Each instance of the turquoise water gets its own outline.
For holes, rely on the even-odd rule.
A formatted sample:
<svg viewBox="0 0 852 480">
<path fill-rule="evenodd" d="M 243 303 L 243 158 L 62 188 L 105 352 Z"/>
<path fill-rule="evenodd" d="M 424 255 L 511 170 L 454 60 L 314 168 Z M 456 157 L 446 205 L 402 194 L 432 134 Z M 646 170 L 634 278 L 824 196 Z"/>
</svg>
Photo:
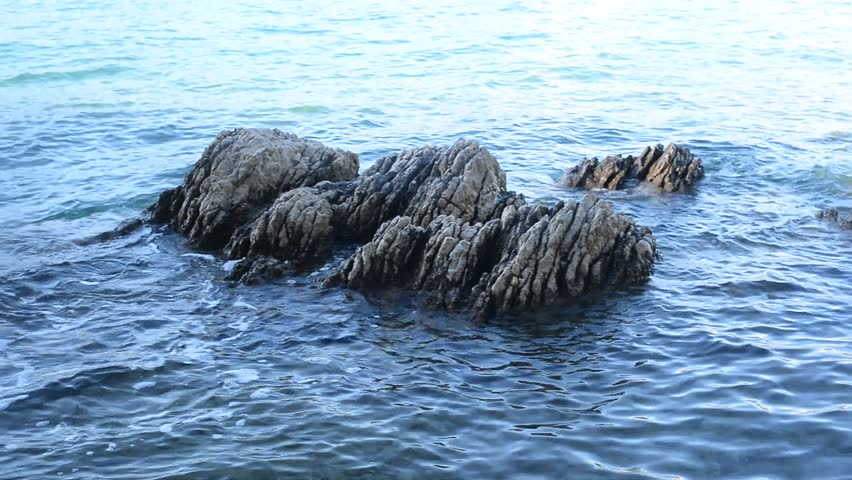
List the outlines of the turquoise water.
<svg viewBox="0 0 852 480">
<path fill-rule="evenodd" d="M 112 2 L 0 2 L 0 427 L 0 478 L 139 479 L 394 478 L 852 478 L 852 299 L 852 235 L 813 217 L 822 206 L 852 210 L 852 7 L 846 2 L 719 2 L 706 6 L 674 1 L 624 2 L 420 2 L 205 2 Z M 364 166 L 394 150 L 470 137 L 489 147 L 507 172 L 510 188 L 543 201 L 580 195 L 557 188 L 556 179 L 583 156 L 639 152 L 647 143 L 683 142 L 705 161 L 707 176 L 691 195 L 662 195 L 639 191 L 606 194 L 619 208 L 653 229 L 663 256 L 648 286 L 512 319 L 476 323 L 460 315 L 422 310 L 406 291 L 377 297 L 318 287 L 310 274 L 257 287 L 227 288 L 220 260 L 194 252 L 175 234 L 144 229 L 125 239 L 93 245 L 78 242 L 139 214 L 163 190 L 177 185 L 218 130 L 239 126 L 271 126 L 360 153 Z"/>
</svg>

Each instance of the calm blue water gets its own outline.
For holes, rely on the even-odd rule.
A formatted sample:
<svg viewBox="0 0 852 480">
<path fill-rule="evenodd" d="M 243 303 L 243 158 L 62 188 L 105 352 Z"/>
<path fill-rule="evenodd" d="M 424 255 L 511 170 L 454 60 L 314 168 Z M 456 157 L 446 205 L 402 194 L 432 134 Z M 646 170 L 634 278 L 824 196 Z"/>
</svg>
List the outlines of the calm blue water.
<svg viewBox="0 0 852 480">
<path fill-rule="evenodd" d="M 751 479 L 852 478 L 852 235 L 812 217 L 821 206 L 852 207 L 852 6 L 847 2 L 750 2 L 614 1 L 593 7 L 583 2 L 503 1 L 313 2 L 0 1 L 0 478 L 137 479 L 402 478 L 747 478 Z M 639 152 L 647 143 L 686 142 L 705 162 L 708 175 L 692 195 L 613 192 L 610 200 L 655 232 L 663 258 L 646 287 L 502 321 L 480 322 L 419 308 L 405 293 L 378 298 L 317 286 L 310 275 L 256 287 L 226 288 L 221 261 L 192 252 L 179 236 L 144 229 L 128 238 L 87 247 L 74 242 L 139 214 L 164 189 L 176 186 L 217 131 L 238 126 L 272 126 L 360 153 L 365 166 L 392 150 L 471 137 L 489 147 L 507 171 L 511 188 L 540 199 L 577 197 L 553 185 L 566 168 L 586 155 Z"/>
</svg>

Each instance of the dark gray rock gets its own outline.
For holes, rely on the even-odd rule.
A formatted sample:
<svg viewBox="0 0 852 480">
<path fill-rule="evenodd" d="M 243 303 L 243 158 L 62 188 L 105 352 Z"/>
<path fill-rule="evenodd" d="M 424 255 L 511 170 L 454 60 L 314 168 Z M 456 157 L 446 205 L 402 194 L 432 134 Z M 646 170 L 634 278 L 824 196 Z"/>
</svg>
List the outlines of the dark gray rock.
<svg viewBox="0 0 852 480">
<path fill-rule="evenodd" d="M 546 209 L 522 209 L 517 212 L 499 263 L 483 276 L 473 291 L 474 310 L 483 315 L 531 308 L 553 302 L 558 296 L 577 297 L 589 291 L 620 287 L 645 281 L 650 275 L 656 255 L 656 245 L 650 230 L 637 228 L 633 221 L 624 215 L 615 213 L 610 203 L 587 196 L 579 203 L 571 202 Z"/>
<path fill-rule="evenodd" d="M 259 209 L 266 206 L 282 193 L 298 187 L 315 185 L 322 181 L 348 180 L 357 176 L 359 158 L 355 154 L 338 149 L 329 148 L 316 141 L 308 140 L 273 129 L 240 129 L 222 132 L 205 151 L 181 186 L 163 193 L 151 210 L 152 222 L 167 224 L 187 237 L 191 244 L 201 249 L 217 249 L 226 245 L 235 229 L 252 220 Z"/>
<path fill-rule="evenodd" d="M 424 226 L 437 216 L 446 214 L 473 221 L 486 219 L 493 214 L 506 187 L 505 175 L 494 157 L 476 141 L 460 140 L 448 147 L 429 146 L 401 152 L 381 159 L 358 179 L 353 194 L 341 205 L 338 216 L 341 220 L 343 233 L 350 239 L 364 241 L 371 238 L 381 224 L 398 215 L 408 215 L 416 225 Z"/>
<path fill-rule="evenodd" d="M 566 174 L 563 181 L 566 187 L 575 188 L 618 190 L 622 188 L 626 176 L 630 173 L 633 166 L 633 157 L 624 157 L 618 155 L 606 157 L 602 162 L 595 158 L 582 160 L 580 164 L 570 169 Z"/>
<path fill-rule="evenodd" d="M 268 255 L 272 255 L 285 259 L 292 259 L 301 262 L 307 261 L 327 251 L 335 237 L 335 223 L 333 203 L 339 200 L 338 192 L 334 190 L 324 192 L 316 188 L 302 187 L 283 193 L 253 221 L 237 229 L 224 249 L 230 259 Z"/>
<path fill-rule="evenodd" d="M 480 221 L 490 218 L 519 197 L 508 194 L 505 189 L 505 175 L 494 157 L 475 141 L 460 140 L 448 147 L 425 147 L 401 152 L 381 159 L 360 177 L 350 182 L 324 183 L 312 188 L 301 188 L 284 193 L 252 222 L 236 230 L 225 250 L 230 258 L 252 257 L 262 255 L 274 255 L 298 263 L 302 263 L 325 253 L 335 241 L 350 241 L 363 242 L 369 240 L 384 222 L 403 215 L 414 225 L 427 226 L 438 215 L 452 215 L 467 221 Z"/>
<path fill-rule="evenodd" d="M 644 281 L 650 275 L 655 257 L 655 242 L 649 230 L 637 228 L 632 220 L 614 212 L 610 203 L 587 196 L 582 202 L 533 207 L 527 206 L 505 208 L 500 216 L 485 223 L 470 223 L 453 216 L 439 216 L 425 228 L 417 225 L 408 217 L 397 217 L 383 225 L 370 242 L 360 248 L 328 278 L 327 284 L 359 288 L 367 286 L 407 286 L 425 292 L 431 304 L 447 308 L 470 307 L 481 317 L 550 304 L 559 297 L 576 297 L 594 289 L 615 288 Z"/>
<path fill-rule="evenodd" d="M 648 183 L 668 192 L 685 192 L 704 175 L 702 161 L 694 156 L 687 148 L 672 143 L 666 148 L 660 145 L 646 147 L 639 157 L 617 155 L 608 157 L 602 161 L 595 158 L 582 160 L 580 164 L 568 170 L 562 181 L 563 185 L 570 188 L 602 189 L 617 190 L 623 188 L 627 180 L 635 180 Z"/>
<path fill-rule="evenodd" d="M 852 230 L 852 215 L 841 216 L 839 212 L 836 208 L 823 209 L 817 213 L 816 217 L 820 219 L 824 219 L 834 223 L 842 229 L 847 229 Z"/>
<path fill-rule="evenodd" d="M 124 222 L 114 229 L 110 231 L 101 233 L 87 238 L 75 241 L 79 245 L 92 245 L 98 243 L 105 242 L 128 236 L 141 228 L 145 225 L 145 220 L 140 218 L 135 219 L 131 219 Z"/>
<path fill-rule="evenodd" d="M 294 270 L 287 261 L 284 261 L 274 257 L 266 256 L 260 256 L 242 260 L 236 263 L 228 274 L 224 279 L 249 285 L 257 284 L 280 277 Z"/>
<path fill-rule="evenodd" d="M 644 281 L 652 270 L 656 248 L 650 230 L 637 228 L 631 219 L 613 211 L 611 204 L 588 197 L 579 203 L 529 206 L 523 196 L 506 190 L 506 176 L 493 156 L 475 141 L 460 140 L 446 147 L 429 146 L 400 152 L 380 159 L 359 178 L 356 155 L 273 130 L 241 129 L 220 134 L 179 188 L 165 192 L 151 210 L 153 221 L 169 224 L 201 248 L 218 249 L 229 258 L 238 260 L 227 278 L 244 283 L 256 283 L 295 271 L 328 257 L 339 242 L 366 242 L 348 259 L 336 267 L 324 282 L 354 288 L 395 286 L 412 288 L 424 293 L 429 304 L 443 308 L 473 308 L 480 316 L 515 311 L 550 303 L 560 296 L 579 296 L 596 289 L 615 288 Z M 639 167 L 631 156 L 629 168 L 618 156 L 604 161 L 609 171 L 592 166 L 589 183 L 597 183 L 596 170 L 606 178 L 603 184 L 620 184 L 630 168 L 641 168 L 646 175 L 665 176 L 667 171 L 656 167 L 664 151 L 656 159 L 649 157 Z"/>
</svg>

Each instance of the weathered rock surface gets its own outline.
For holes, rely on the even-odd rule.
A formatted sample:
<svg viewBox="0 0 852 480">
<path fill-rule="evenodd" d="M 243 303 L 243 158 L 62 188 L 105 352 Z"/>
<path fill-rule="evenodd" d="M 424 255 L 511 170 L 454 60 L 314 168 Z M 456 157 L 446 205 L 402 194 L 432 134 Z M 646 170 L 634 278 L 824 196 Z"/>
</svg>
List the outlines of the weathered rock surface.
<svg viewBox="0 0 852 480">
<path fill-rule="evenodd" d="M 818 212 L 816 216 L 820 219 L 824 219 L 832 222 L 838 225 L 842 229 L 847 229 L 852 230 L 852 216 L 849 215 L 845 216 L 841 216 L 839 212 L 836 208 L 825 209 Z"/>
<path fill-rule="evenodd" d="M 481 221 L 490 217 L 498 206 L 500 196 L 506 191 L 506 177 L 495 158 L 475 141 L 460 140 L 448 147 L 428 146 L 391 155 L 380 160 L 360 178 L 353 193 L 342 205 L 339 214 L 345 235 L 355 240 L 367 240 L 373 235 L 381 224 L 398 215 L 408 215 L 416 225 L 424 226 L 439 215 L 453 215 L 463 219 Z"/>
<path fill-rule="evenodd" d="M 169 224 L 201 249 L 220 249 L 226 257 L 239 260 L 227 278 L 249 284 L 285 274 L 313 261 L 327 259 L 338 242 L 365 243 L 347 260 L 335 268 L 325 282 L 355 288 L 390 286 L 413 288 L 425 293 L 430 304 L 445 308 L 471 308 L 481 315 L 520 310 L 553 302 L 558 296 L 579 296 L 594 289 L 618 287 L 643 281 L 650 275 L 655 257 L 655 242 L 649 230 L 637 228 L 631 219 L 613 211 L 611 204 L 587 197 L 580 203 L 529 206 L 523 196 L 506 190 L 506 177 L 495 158 L 475 141 L 460 140 L 446 147 L 425 146 L 384 157 L 357 177 L 358 156 L 272 129 L 240 129 L 220 134 L 205 152 L 182 186 L 164 193 L 151 209 L 152 221 Z M 648 159 L 641 167 L 651 175 L 658 160 Z M 618 173 L 604 183 L 620 183 Z"/>
<path fill-rule="evenodd" d="M 655 256 L 655 243 L 649 229 L 638 230 L 632 220 L 612 211 L 612 205 L 587 196 L 582 202 L 532 207 L 506 208 L 501 216 L 484 223 L 471 223 L 452 216 L 439 216 L 425 228 L 415 224 L 410 217 L 402 216 L 383 224 L 371 241 L 362 247 L 330 276 L 326 283 L 346 285 L 353 288 L 387 285 L 412 287 L 430 294 L 430 304 L 448 308 L 472 307 L 477 314 L 484 316 L 536 307 L 552 302 L 560 296 L 579 296 L 593 289 L 618 287 L 643 281 L 650 275 Z"/>
<path fill-rule="evenodd" d="M 381 159 L 362 176 L 350 182 L 323 183 L 311 188 L 299 188 L 282 194 L 252 222 L 236 230 L 225 250 L 230 258 L 252 257 L 273 254 L 289 260 L 303 262 L 324 254 L 335 241 L 365 242 L 373 236 L 381 224 L 400 215 L 408 216 L 413 224 L 423 226 L 439 215 L 453 215 L 468 221 L 483 221 L 498 213 L 509 200 L 505 188 L 505 175 L 494 157 L 475 141 L 460 140 L 448 147 L 424 147 L 395 154 Z"/>
<path fill-rule="evenodd" d="M 273 129 L 240 129 L 222 132 L 206 150 L 186 179 L 183 185 L 163 193 L 151 210 L 153 222 L 166 223 L 179 232 L 184 234 L 194 246 L 204 249 L 218 249 L 226 244 L 235 228 L 251 220 L 256 210 L 265 206 L 280 194 L 296 187 L 311 186 L 323 181 L 350 180 L 358 173 L 358 156 L 339 149 L 331 149 L 318 142 L 304 139 Z"/>
<path fill-rule="evenodd" d="M 606 157 L 602 162 L 595 158 L 582 160 L 580 164 L 570 169 L 564 178 L 563 182 L 566 187 L 575 188 L 618 190 L 622 188 L 625 179 L 630 172 L 634 161 L 633 157 L 624 158 L 620 155 Z"/>
<path fill-rule="evenodd" d="M 617 155 L 608 157 L 601 161 L 596 158 L 582 160 L 580 164 L 568 170 L 562 182 L 567 187 L 576 188 L 617 190 L 623 188 L 627 180 L 635 180 L 649 183 L 665 191 L 685 193 L 704 173 L 702 161 L 694 156 L 687 148 L 671 143 L 665 148 L 661 145 L 646 148 L 639 157 Z"/>
</svg>

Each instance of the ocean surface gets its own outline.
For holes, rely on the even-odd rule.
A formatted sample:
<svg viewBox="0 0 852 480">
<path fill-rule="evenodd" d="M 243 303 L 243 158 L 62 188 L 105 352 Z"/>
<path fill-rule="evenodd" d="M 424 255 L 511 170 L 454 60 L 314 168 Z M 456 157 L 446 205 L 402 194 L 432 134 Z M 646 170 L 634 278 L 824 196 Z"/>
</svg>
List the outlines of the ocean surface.
<svg viewBox="0 0 852 480">
<path fill-rule="evenodd" d="M 649 479 L 851 479 L 852 466 L 852 233 L 813 217 L 821 207 L 852 208 L 852 3 L 835 1 L 536 1 L 291 1 L 0 1 L 0 479 L 556 478 Z M 686 196 L 635 190 L 601 194 L 653 231 L 662 257 L 648 285 L 508 318 L 485 321 L 420 308 L 411 291 L 371 295 L 317 286 L 320 271 L 253 287 L 228 287 L 222 260 L 190 249 L 179 235 L 146 227 L 126 238 L 87 245 L 80 241 L 142 214 L 162 190 L 177 186 L 218 131 L 239 126 L 275 127 L 359 153 L 363 167 L 396 150 L 472 137 L 488 147 L 506 169 L 510 188 L 543 202 L 580 197 L 557 186 L 557 179 L 584 156 L 639 153 L 645 145 L 681 141 L 706 162 L 706 178 Z"/>
</svg>

